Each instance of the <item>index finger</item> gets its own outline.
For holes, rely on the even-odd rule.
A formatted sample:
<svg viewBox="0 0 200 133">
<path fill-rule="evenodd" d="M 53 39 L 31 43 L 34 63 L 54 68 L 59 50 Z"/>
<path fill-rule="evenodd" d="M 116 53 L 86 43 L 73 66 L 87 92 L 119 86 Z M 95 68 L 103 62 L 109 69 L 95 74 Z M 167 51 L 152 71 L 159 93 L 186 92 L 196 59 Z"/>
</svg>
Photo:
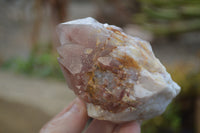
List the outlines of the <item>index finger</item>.
<svg viewBox="0 0 200 133">
<path fill-rule="evenodd" d="M 69 106 L 56 116 L 41 129 L 40 133 L 81 133 L 81 132 L 84 128 L 87 122 L 88 117 L 85 105 L 81 100 L 77 98 L 77 99 L 74 100 Z"/>
</svg>

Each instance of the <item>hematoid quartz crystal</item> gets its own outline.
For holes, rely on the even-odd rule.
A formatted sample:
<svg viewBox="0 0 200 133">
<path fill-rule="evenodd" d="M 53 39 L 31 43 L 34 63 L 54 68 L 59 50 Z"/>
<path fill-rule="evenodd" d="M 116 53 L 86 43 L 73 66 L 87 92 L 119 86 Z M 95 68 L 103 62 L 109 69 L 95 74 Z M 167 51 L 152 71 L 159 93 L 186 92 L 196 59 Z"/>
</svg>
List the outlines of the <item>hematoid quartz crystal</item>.
<svg viewBox="0 0 200 133">
<path fill-rule="evenodd" d="M 111 25 L 98 23 L 95 19 L 89 17 L 89 18 L 80 19 L 60 24 L 57 29 L 59 36 L 61 45 L 58 49 L 59 56 L 58 60 L 65 78 L 70 89 L 73 90 L 76 95 L 86 103 L 87 107 L 88 115 L 93 118 L 101 120 L 106 120 L 118 123 L 128 121 L 149 119 L 163 113 L 170 102 L 180 91 L 180 87 L 172 80 L 170 75 L 165 68 L 154 55 L 151 46 L 148 42 L 136 37 L 133 37 L 124 33 L 121 28 Z"/>
</svg>

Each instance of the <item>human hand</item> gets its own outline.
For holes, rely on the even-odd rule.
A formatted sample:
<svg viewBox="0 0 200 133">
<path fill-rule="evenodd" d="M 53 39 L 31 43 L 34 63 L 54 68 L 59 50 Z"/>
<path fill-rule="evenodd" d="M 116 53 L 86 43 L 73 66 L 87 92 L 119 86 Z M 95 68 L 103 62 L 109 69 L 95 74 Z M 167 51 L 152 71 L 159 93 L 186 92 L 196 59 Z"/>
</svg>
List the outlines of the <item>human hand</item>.
<svg viewBox="0 0 200 133">
<path fill-rule="evenodd" d="M 84 103 L 78 98 L 76 98 L 69 106 L 57 115 L 43 127 L 40 131 L 40 133 L 79 133 L 83 132 L 83 131 L 88 119 L 86 107 Z M 88 128 L 85 131 L 85 133 L 140 133 L 140 125 L 136 122 L 130 122 L 122 124 L 117 124 L 106 121 L 102 121 L 94 119 L 90 124 Z"/>
</svg>

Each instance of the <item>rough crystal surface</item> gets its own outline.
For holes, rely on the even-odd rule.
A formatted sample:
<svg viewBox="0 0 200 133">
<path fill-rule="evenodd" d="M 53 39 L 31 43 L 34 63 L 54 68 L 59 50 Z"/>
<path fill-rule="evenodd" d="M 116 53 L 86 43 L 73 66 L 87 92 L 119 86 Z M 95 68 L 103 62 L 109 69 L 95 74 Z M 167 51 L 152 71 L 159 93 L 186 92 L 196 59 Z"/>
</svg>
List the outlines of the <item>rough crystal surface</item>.
<svg viewBox="0 0 200 133">
<path fill-rule="evenodd" d="M 165 68 L 155 56 L 149 43 L 139 38 L 130 36 L 126 34 L 119 28 L 115 26 L 106 24 L 101 24 L 94 19 L 89 17 L 89 18 L 80 19 L 60 24 L 57 29 L 60 39 L 61 45 L 58 49 L 59 56 L 58 60 L 69 87 L 71 89 L 87 104 L 88 115 L 94 118 L 102 120 L 107 120 L 119 123 L 134 120 L 141 120 L 148 119 L 163 113 L 167 106 L 171 101 L 179 92 L 180 88 L 171 78 L 171 77 Z"/>
</svg>

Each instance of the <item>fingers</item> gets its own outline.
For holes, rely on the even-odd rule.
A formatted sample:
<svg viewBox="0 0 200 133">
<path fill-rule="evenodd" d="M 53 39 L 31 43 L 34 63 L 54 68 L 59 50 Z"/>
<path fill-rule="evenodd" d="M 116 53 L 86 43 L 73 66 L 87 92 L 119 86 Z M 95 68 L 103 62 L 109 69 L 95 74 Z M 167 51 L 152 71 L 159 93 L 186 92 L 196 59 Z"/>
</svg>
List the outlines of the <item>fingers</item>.
<svg viewBox="0 0 200 133">
<path fill-rule="evenodd" d="M 94 119 L 89 126 L 85 133 L 112 133 L 113 130 L 115 126 L 116 125 L 112 123 L 107 121 L 102 121 Z"/>
<path fill-rule="evenodd" d="M 140 124 L 139 123 L 134 121 L 135 122 L 131 122 L 123 124 L 118 126 L 114 129 L 113 133 L 140 133 L 141 132 L 140 128 Z"/>
<path fill-rule="evenodd" d="M 56 116 L 41 129 L 40 133 L 81 133 L 81 132 L 84 128 L 88 118 L 85 105 L 81 100 L 77 98 L 77 99 L 74 100 L 69 106 Z"/>
<path fill-rule="evenodd" d="M 84 128 L 88 118 L 86 109 L 85 104 L 78 98 L 72 102 L 69 106 L 56 116 L 41 129 L 40 133 L 81 133 Z M 91 124 L 89 126 L 85 133 L 140 133 L 140 124 L 136 122 L 131 122 L 119 125 L 107 121 L 93 120 Z"/>
<path fill-rule="evenodd" d="M 140 124 L 136 122 L 132 122 L 121 124 L 115 124 L 107 121 L 93 120 L 89 127 L 88 128 L 85 133 L 138 133 L 142 132 L 140 130 Z"/>
</svg>

